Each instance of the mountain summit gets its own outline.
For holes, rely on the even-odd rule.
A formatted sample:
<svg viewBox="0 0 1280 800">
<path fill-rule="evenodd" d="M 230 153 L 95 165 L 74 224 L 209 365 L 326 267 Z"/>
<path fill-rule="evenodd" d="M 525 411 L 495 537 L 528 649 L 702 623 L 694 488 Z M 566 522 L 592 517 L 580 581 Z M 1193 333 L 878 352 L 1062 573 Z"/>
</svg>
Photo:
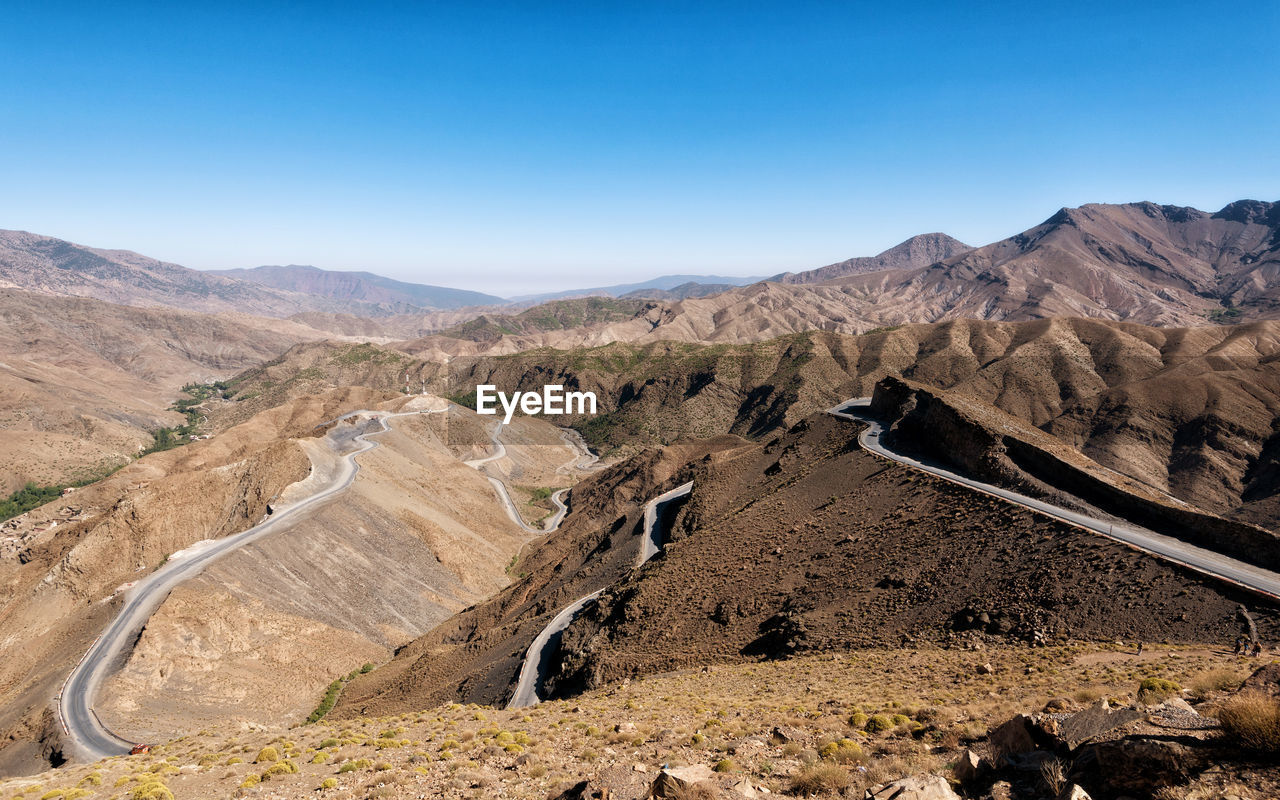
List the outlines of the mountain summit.
<svg viewBox="0 0 1280 800">
<path fill-rule="evenodd" d="M 894 269 L 913 269 L 927 266 L 967 251 L 973 248 L 946 234 L 937 232 L 913 236 L 897 245 L 874 256 L 850 258 L 844 261 L 818 268 L 797 273 L 782 273 L 768 280 L 785 284 L 806 284 L 819 283 L 859 274 Z"/>
</svg>

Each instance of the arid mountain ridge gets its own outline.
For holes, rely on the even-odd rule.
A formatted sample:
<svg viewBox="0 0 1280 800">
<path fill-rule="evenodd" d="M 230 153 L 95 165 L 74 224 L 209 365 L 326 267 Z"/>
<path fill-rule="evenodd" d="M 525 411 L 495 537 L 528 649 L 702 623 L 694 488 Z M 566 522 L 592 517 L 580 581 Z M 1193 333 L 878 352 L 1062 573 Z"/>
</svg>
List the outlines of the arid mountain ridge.
<svg viewBox="0 0 1280 800">
<path fill-rule="evenodd" d="M 1280 205 L 1244 199 L 1213 213 L 1186 207 L 1139 203 L 1064 208 L 1040 225 L 1000 241 L 973 249 L 943 234 L 918 235 L 874 257 L 860 258 L 706 295 L 715 288 L 699 283 L 628 293 L 627 300 L 653 299 L 654 308 L 637 307 L 627 319 L 587 320 L 578 332 L 558 322 L 545 329 L 520 325 L 483 345 L 486 351 L 508 352 L 542 346 L 569 347 L 623 340 L 756 341 L 807 329 L 855 333 L 887 325 L 966 318 L 1016 321 L 1055 316 L 1087 316 L 1164 326 L 1280 316 L 1276 284 L 1280 252 Z M 231 310 L 268 316 L 311 315 L 304 322 L 315 327 L 385 340 L 425 340 L 413 350 L 457 352 L 457 335 L 452 346 L 431 336 L 484 313 L 499 330 L 507 313 L 494 306 L 447 311 L 403 313 L 404 303 L 434 289 L 356 273 L 341 273 L 290 267 L 234 271 L 284 288 L 192 270 L 123 251 L 98 250 L 20 231 L 0 233 L 0 282 L 27 291 L 92 297 L 132 305 L 155 305 L 207 312 Z M 455 304 L 464 297 L 450 294 L 444 302 Z M 363 324 L 343 315 L 367 318 Z"/>
<path fill-rule="evenodd" d="M 403 282 L 366 272 L 326 270 L 306 265 L 264 266 L 247 269 L 208 270 L 208 274 L 225 276 L 277 289 L 330 298 L 343 303 L 373 304 L 394 309 L 402 313 L 420 309 L 455 309 L 470 306 L 500 305 L 506 302 L 503 298 L 478 292 Z"/>
</svg>

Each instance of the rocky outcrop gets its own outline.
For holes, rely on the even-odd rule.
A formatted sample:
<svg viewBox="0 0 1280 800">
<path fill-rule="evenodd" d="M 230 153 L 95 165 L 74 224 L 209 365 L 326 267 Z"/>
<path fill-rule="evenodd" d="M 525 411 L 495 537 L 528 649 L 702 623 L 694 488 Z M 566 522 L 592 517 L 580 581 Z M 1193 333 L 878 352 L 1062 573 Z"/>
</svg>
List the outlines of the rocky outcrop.
<svg viewBox="0 0 1280 800">
<path fill-rule="evenodd" d="M 953 791 L 945 778 L 938 775 L 923 774 L 905 778 L 868 789 L 865 794 L 865 800 L 960 800 L 959 796 Z"/>
</svg>

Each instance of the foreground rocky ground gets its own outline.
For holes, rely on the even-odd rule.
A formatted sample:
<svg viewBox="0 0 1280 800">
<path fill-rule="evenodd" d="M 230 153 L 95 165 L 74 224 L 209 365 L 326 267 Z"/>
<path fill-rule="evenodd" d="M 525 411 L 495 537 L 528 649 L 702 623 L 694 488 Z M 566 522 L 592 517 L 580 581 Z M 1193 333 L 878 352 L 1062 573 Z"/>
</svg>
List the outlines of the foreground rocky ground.
<svg viewBox="0 0 1280 800">
<path fill-rule="evenodd" d="M 518 711 L 454 704 L 391 717 L 363 718 L 276 729 L 249 726 L 206 730 L 159 745 L 146 755 L 120 757 L 0 783 L 1 800 L 166 800 L 173 798 L 452 798 L 645 797 L 748 797 L 782 793 L 860 797 L 868 789 L 889 796 L 875 788 L 907 777 L 933 794 L 902 793 L 897 800 L 930 797 L 1001 797 L 1053 798 L 1073 780 L 1094 781 L 1094 797 L 1243 798 L 1254 800 L 1277 796 L 1280 770 L 1224 741 L 1209 713 L 1263 662 L 1221 651 L 1167 646 L 1116 645 L 1006 646 L 966 649 L 867 650 L 663 674 Z M 1123 776 L 1123 786 L 1097 775 Z"/>
</svg>

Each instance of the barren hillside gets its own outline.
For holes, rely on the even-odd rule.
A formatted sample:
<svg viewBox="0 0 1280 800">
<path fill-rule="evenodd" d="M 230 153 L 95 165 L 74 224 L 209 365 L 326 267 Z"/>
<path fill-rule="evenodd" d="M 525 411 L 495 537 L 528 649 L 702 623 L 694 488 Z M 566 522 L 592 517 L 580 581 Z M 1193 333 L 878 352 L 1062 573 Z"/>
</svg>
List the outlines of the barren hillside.
<svg viewBox="0 0 1280 800">
<path fill-rule="evenodd" d="M 60 297 L 0 289 L 0 492 L 6 494 L 28 481 L 49 485 L 71 481 L 123 463 L 152 441 L 149 430 L 179 422 L 182 416 L 167 410 L 184 384 L 229 376 L 272 357 L 294 343 L 326 335 L 298 323 L 234 314 L 209 315 L 161 309 L 144 309 L 81 298 Z"/>
<path fill-rule="evenodd" d="M 1229 586 L 1215 584 L 1150 556 L 873 457 L 855 445 L 858 426 L 820 413 L 766 446 L 724 442 L 712 453 L 653 471 L 654 458 L 625 462 L 585 484 L 562 533 L 529 555 L 527 577 L 404 649 L 387 666 L 348 685 L 336 713 L 344 717 L 402 712 L 453 700 L 501 704 L 509 695 L 523 653 L 539 628 L 572 599 L 604 585 L 607 589 L 566 631 L 552 665 L 547 691 L 561 697 L 642 675 L 701 666 L 914 642 L 946 643 L 974 635 L 992 635 L 1005 641 L 1137 640 L 1221 643 L 1245 630 L 1238 604 L 1247 602 L 1267 639 L 1280 632 L 1280 609 Z M 693 497 L 677 514 L 664 554 L 634 573 L 630 569 L 639 536 L 636 516 L 612 497 L 651 497 L 686 478 L 694 481 Z"/>
</svg>

